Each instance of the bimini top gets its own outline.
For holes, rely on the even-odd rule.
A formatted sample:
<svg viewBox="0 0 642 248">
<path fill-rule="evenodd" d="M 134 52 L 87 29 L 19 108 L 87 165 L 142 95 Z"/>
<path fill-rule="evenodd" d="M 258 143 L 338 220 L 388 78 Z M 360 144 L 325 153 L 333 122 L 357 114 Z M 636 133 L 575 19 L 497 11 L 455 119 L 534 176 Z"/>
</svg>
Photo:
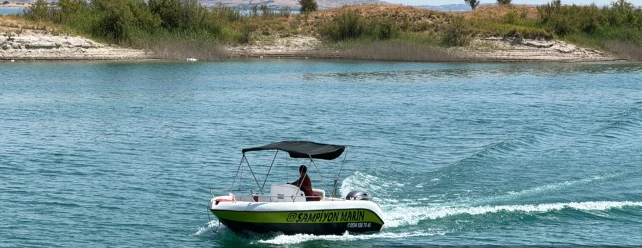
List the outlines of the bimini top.
<svg viewBox="0 0 642 248">
<path fill-rule="evenodd" d="M 311 158 L 329 160 L 337 159 L 344 151 L 346 147 L 339 145 L 324 144 L 307 141 L 283 141 L 257 147 L 242 149 L 243 153 L 254 151 L 269 150 L 279 150 L 288 152 L 291 158 Z"/>
</svg>

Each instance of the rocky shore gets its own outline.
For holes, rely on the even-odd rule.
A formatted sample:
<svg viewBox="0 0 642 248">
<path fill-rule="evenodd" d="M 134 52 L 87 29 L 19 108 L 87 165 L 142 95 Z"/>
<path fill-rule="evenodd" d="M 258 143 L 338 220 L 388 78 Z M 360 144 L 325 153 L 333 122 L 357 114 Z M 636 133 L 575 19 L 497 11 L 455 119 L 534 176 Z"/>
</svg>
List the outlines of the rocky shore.
<svg viewBox="0 0 642 248">
<path fill-rule="evenodd" d="M 26 31 L 19 33 L 0 33 L 0 60 L 18 61 L 23 60 L 145 60 L 156 58 L 153 53 L 140 50 L 102 44 L 85 38 L 65 35 L 53 35 L 49 33 Z M 466 61 L 483 62 L 583 62 L 612 61 L 621 59 L 597 50 L 579 47 L 560 41 L 552 40 L 548 41 L 542 40 L 485 38 L 473 40 L 470 46 L 461 48 L 449 48 L 448 52 Z M 252 44 L 224 47 L 225 56 L 231 58 L 342 58 L 340 53 L 320 50 L 321 41 L 317 37 L 298 35 L 284 37 L 279 37 L 265 41 L 258 41 Z"/>
<path fill-rule="evenodd" d="M 147 53 L 141 50 L 125 48 L 116 46 L 103 44 L 87 39 L 80 37 L 61 35 L 53 35 L 45 33 L 34 32 L 27 30 L 19 34 L 13 33 L 0 33 L 0 59 L 17 61 L 18 60 L 140 60 L 152 58 L 152 54 Z"/>
<path fill-rule="evenodd" d="M 623 60 L 623 59 L 598 50 L 580 47 L 562 41 L 554 40 L 542 40 L 506 38 L 486 38 L 482 39 L 475 39 L 469 47 L 459 48 L 455 48 L 456 52 L 464 54 L 464 56 L 476 61 L 507 62 L 589 62 L 612 61 Z"/>
</svg>

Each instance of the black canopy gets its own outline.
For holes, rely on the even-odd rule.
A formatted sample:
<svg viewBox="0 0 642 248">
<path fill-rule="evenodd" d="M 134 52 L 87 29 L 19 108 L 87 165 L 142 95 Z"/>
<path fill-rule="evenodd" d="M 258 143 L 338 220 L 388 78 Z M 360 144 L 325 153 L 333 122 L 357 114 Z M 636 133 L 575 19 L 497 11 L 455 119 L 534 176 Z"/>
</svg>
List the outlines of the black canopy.
<svg viewBox="0 0 642 248">
<path fill-rule="evenodd" d="M 291 158 L 310 158 L 329 160 L 335 159 L 342 154 L 346 147 L 339 145 L 324 144 L 307 141 L 283 141 L 257 147 L 243 149 L 242 152 L 244 153 L 252 151 L 271 150 L 279 150 L 288 152 Z"/>
</svg>

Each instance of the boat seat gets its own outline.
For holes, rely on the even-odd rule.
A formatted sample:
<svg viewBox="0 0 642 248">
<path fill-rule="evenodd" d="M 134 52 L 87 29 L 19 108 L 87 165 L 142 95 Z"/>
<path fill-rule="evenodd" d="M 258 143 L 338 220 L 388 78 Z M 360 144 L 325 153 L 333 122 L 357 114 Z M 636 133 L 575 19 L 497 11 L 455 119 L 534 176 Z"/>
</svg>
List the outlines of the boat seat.
<svg viewBox="0 0 642 248">
<path fill-rule="evenodd" d="M 325 191 L 321 189 L 314 189 L 314 188 L 312 189 L 313 193 L 313 201 L 320 201 L 324 199 L 325 197 Z"/>
<path fill-rule="evenodd" d="M 303 192 L 299 190 L 299 188 L 293 185 L 285 184 L 278 185 L 272 183 L 270 193 L 271 198 L 270 201 L 273 202 L 293 202 L 291 201 L 300 202 L 305 202 L 306 198 Z"/>
</svg>

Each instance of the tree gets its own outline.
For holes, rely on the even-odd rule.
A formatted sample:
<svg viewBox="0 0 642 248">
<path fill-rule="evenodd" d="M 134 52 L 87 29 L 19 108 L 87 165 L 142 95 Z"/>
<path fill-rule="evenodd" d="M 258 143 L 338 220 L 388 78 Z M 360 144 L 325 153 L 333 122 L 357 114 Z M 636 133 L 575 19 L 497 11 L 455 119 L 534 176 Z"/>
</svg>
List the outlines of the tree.
<svg viewBox="0 0 642 248">
<path fill-rule="evenodd" d="M 617 0 L 613 1 L 611 5 L 612 5 L 613 9 L 620 11 L 630 10 L 634 8 L 634 5 L 625 0 Z"/>
<path fill-rule="evenodd" d="M 316 11 L 318 10 L 318 6 L 316 1 L 314 0 L 299 0 L 299 2 L 301 6 L 300 11 L 305 14 Z"/>
<path fill-rule="evenodd" d="M 465 2 L 471 6 L 472 10 L 475 10 L 476 8 L 479 4 L 480 3 L 479 0 L 465 0 Z"/>
<path fill-rule="evenodd" d="M 86 11 L 85 9 L 89 6 L 86 0 L 59 0 L 57 4 L 59 8 L 56 10 L 58 17 L 57 22 L 65 24 L 72 24 L 75 22 L 81 22 L 75 19 L 82 13 Z"/>
<path fill-rule="evenodd" d="M 201 6 L 197 0 L 148 0 L 147 3 L 151 12 L 156 15 L 159 16 L 162 21 L 162 26 L 171 30 L 184 30 L 201 28 L 207 10 L 202 6 Z"/>
<path fill-rule="evenodd" d="M 501 5 L 510 5 L 512 0 L 497 0 L 498 4 Z"/>
</svg>

